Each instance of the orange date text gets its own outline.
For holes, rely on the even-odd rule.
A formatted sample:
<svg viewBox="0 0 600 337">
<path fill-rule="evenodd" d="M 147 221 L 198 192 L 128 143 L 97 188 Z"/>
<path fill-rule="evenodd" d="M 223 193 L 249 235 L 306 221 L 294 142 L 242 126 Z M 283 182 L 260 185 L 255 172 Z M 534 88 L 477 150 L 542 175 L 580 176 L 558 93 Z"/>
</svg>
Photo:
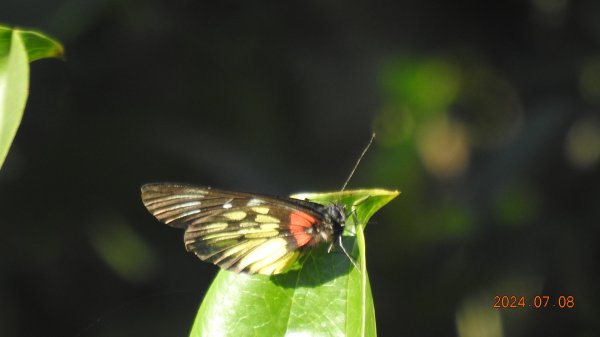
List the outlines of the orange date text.
<svg viewBox="0 0 600 337">
<path fill-rule="evenodd" d="M 570 295 L 566 296 L 563 295 L 559 296 L 539 295 L 533 296 L 505 296 L 495 296 L 492 307 L 496 309 L 509 309 L 532 308 L 539 309 L 548 308 L 571 309 L 575 307 L 575 301 L 574 297 Z"/>
</svg>

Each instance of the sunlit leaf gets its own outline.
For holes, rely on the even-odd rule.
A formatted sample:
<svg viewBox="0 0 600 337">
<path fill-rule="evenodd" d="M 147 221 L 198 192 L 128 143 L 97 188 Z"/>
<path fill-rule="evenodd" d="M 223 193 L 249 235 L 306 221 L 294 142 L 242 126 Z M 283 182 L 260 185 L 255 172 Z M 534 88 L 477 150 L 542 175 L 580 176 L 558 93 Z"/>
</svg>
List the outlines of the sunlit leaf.
<svg viewBox="0 0 600 337">
<path fill-rule="evenodd" d="M 21 30 L 0 26 L 0 169 L 4 161 L 22 118 L 28 94 L 29 76 L 29 62 L 43 58 L 60 56 L 63 52 L 62 46 L 57 42 L 37 32 Z"/>
<path fill-rule="evenodd" d="M 343 253 L 336 251 L 328 253 L 326 244 L 318 247 L 309 253 L 300 269 L 272 276 L 238 274 L 223 270 L 219 272 L 207 293 L 199 310 L 190 335 L 191 337 L 209 336 L 376 336 L 375 315 L 372 296 L 367 276 L 362 229 L 372 215 L 380 208 L 397 196 L 400 192 L 375 189 L 340 192 L 342 193 L 299 194 L 292 197 L 299 198 L 307 198 L 313 201 L 323 203 L 335 201 L 345 204 L 348 209 L 354 208 L 356 217 L 351 216 L 347 224 L 347 232 L 356 232 L 356 237 L 345 236 L 343 244 L 347 247 L 354 247 L 353 254 L 356 258 L 359 254 L 363 273 L 359 272 Z M 358 225 L 354 224 L 354 219 L 358 219 Z"/>
</svg>

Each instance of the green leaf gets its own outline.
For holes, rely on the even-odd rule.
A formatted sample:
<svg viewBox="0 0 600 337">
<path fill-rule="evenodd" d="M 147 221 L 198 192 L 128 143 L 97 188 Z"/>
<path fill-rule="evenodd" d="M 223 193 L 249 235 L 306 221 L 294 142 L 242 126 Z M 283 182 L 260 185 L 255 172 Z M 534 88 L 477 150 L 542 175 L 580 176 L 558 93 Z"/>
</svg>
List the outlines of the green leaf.
<svg viewBox="0 0 600 337">
<path fill-rule="evenodd" d="M 62 55 L 64 49 L 58 42 L 34 31 L 27 31 L 0 26 L 0 168 L 1 168 L 22 118 L 28 94 L 29 76 L 29 62 L 47 57 L 56 57 Z"/>
<path fill-rule="evenodd" d="M 59 58 L 63 56 L 64 52 L 63 46 L 57 41 L 36 31 L 29 31 L 17 30 L 22 40 L 28 55 L 29 63 L 44 58 Z"/>
<path fill-rule="evenodd" d="M 205 296 L 190 333 L 190 337 L 211 336 L 356 336 L 364 337 L 376 336 L 375 317 L 373 302 L 366 267 L 363 227 L 374 213 L 398 195 L 399 191 L 390 191 L 378 189 L 369 189 L 331 193 L 310 193 L 294 195 L 293 197 L 326 204 L 333 201 L 346 205 L 347 209 L 353 209 L 355 214 L 348 219 L 346 226 L 348 232 L 355 232 L 357 236 L 344 236 L 344 247 L 353 247 L 352 256 L 358 255 L 362 273 L 357 270 L 342 252 L 334 251 L 328 254 L 326 245 L 322 245 L 309 252 L 300 268 L 286 273 L 272 276 L 239 274 L 223 270 L 219 272 Z"/>
</svg>

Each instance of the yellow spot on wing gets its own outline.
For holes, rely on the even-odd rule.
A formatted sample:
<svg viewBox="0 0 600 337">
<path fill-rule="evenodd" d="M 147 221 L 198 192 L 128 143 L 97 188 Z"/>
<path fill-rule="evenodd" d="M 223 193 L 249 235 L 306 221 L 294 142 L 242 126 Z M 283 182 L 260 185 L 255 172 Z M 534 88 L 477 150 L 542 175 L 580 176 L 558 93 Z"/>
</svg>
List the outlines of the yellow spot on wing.
<svg viewBox="0 0 600 337">
<path fill-rule="evenodd" d="M 209 232 L 220 231 L 226 229 L 228 226 L 228 224 L 224 222 L 214 222 L 216 223 L 212 223 L 204 224 L 200 226 L 192 226 L 188 227 L 188 232 L 193 232 L 204 231 Z"/>
<path fill-rule="evenodd" d="M 276 236 L 280 233 L 276 230 L 266 230 L 268 231 L 260 230 L 262 231 L 258 231 L 251 233 L 249 233 L 245 234 L 245 238 L 251 239 L 260 238 L 267 238 Z"/>
<path fill-rule="evenodd" d="M 214 222 L 216 223 L 212 223 L 201 226 L 202 229 L 211 229 L 220 230 L 224 229 L 228 227 L 228 224 L 224 222 Z"/>
<path fill-rule="evenodd" d="M 244 235 L 253 234 L 258 234 L 267 232 L 263 229 L 258 227 L 252 227 L 250 228 L 243 228 L 238 230 L 237 232 Z M 269 231 L 271 230 L 266 230 Z"/>
<path fill-rule="evenodd" d="M 263 214 L 267 214 L 269 212 L 269 208 L 267 207 L 254 207 L 251 209 L 257 213 Z"/>
<path fill-rule="evenodd" d="M 264 203 L 262 200 L 258 199 L 251 199 L 247 204 L 247 206 L 256 206 L 260 205 Z"/>
<path fill-rule="evenodd" d="M 261 224 L 260 227 L 263 230 L 275 230 L 279 229 L 280 224 Z"/>
<path fill-rule="evenodd" d="M 224 213 L 223 216 L 231 220 L 241 220 L 245 218 L 246 217 L 246 213 L 242 211 L 234 211 L 232 212 Z"/>
<path fill-rule="evenodd" d="M 280 221 L 280 220 L 274 217 L 266 215 L 260 214 L 258 214 L 255 219 L 256 222 L 265 223 L 279 223 Z"/>
<path fill-rule="evenodd" d="M 297 259 L 300 253 L 296 252 L 289 252 L 278 260 L 258 270 L 258 273 L 268 275 L 277 274 L 287 270 Z"/>
<path fill-rule="evenodd" d="M 242 222 L 238 225 L 242 228 L 248 227 L 252 227 L 257 226 L 257 223 L 255 222 Z"/>
<path fill-rule="evenodd" d="M 267 240 L 265 239 L 257 239 L 255 240 L 249 240 L 235 245 L 228 249 L 226 249 L 218 260 L 214 261 L 215 264 L 217 264 L 228 257 L 237 255 L 242 254 L 247 250 L 251 249 L 261 244 Z M 222 265 L 222 267 L 228 269 L 231 265 L 232 262 Z"/>
<path fill-rule="evenodd" d="M 230 239 L 234 239 L 239 237 L 244 234 L 237 232 L 218 232 L 216 233 L 210 234 L 202 236 L 202 240 L 213 240 L 217 241 Z"/>
<path fill-rule="evenodd" d="M 286 253 L 287 253 L 286 244 L 287 246 L 287 241 L 282 238 L 275 238 L 267 241 L 262 244 L 249 252 L 239 261 L 236 267 L 237 270 L 240 271 L 251 265 L 260 261 L 267 261 L 265 262 L 261 262 L 261 264 L 265 263 L 268 264 L 273 262 L 278 259 Z M 256 270 L 250 270 L 251 273 L 258 271 Z"/>
</svg>

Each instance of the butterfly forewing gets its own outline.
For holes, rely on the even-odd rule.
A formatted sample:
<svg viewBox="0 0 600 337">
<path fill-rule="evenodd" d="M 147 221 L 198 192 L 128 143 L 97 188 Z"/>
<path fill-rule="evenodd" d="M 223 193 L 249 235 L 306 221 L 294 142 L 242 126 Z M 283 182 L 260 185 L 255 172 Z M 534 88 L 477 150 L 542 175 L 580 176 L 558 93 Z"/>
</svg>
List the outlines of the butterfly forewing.
<svg viewBox="0 0 600 337">
<path fill-rule="evenodd" d="M 142 200 L 149 211 L 159 220 L 173 227 L 185 228 L 184 241 L 187 250 L 193 252 L 201 259 L 218 265 L 222 268 L 239 272 L 257 273 L 270 275 L 286 271 L 298 258 L 303 248 L 319 243 L 318 228 L 322 221 L 320 214 L 310 207 L 312 203 L 291 199 L 278 198 L 177 184 L 149 184 L 142 187 Z"/>
</svg>

